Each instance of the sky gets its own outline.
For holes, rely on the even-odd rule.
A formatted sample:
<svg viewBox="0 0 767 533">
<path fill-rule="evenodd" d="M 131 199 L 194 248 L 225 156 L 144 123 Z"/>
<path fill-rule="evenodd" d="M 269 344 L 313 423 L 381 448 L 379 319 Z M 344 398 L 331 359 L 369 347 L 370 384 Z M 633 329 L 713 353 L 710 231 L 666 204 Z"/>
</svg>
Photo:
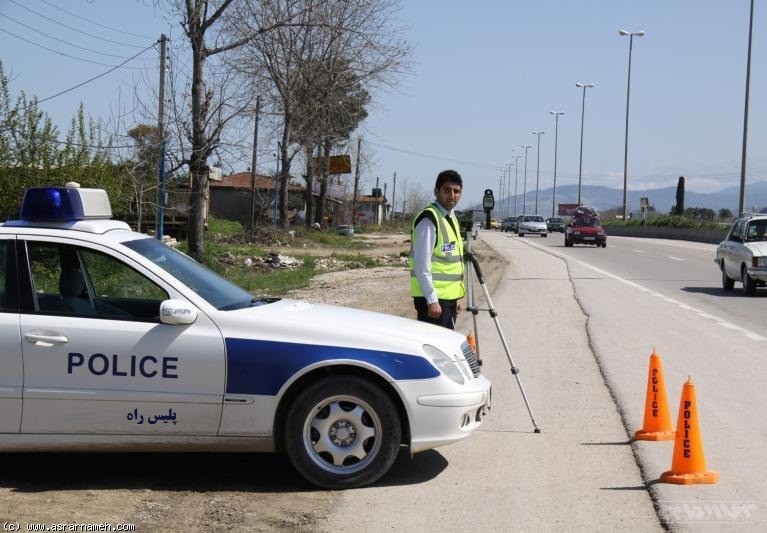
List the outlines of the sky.
<svg viewBox="0 0 767 533">
<path fill-rule="evenodd" d="M 368 118 L 358 131 L 370 160 L 363 176 L 364 187 L 371 188 L 376 179 L 391 192 L 396 172 L 398 192 L 412 185 L 430 193 L 438 171 L 454 167 L 464 178 L 463 203 L 478 204 L 485 189 L 522 194 L 527 159 L 527 191 L 553 186 L 556 139 L 557 186 L 578 184 L 583 92 L 575 82 L 596 84 L 586 90 L 583 117 L 582 184 L 623 189 L 629 38 L 618 35 L 618 29 L 647 32 L 633 39 L 631 73 L 627 176 L 628 190 L 645 190 L 676 185 L 679 176 L 685 176 L 688 191 L 711 192 L 739 185 L 743 135 L 749 13 L 749 0 L 540 0 L 523 2 L 508 0 L 403 0 L 398 17 L 404 37 L 413 44 L 412 67 L 395 88 L 375 92 Z M 85 82 L 83 86 L 39 104 L 65 132 L 81 101 L 91 116 L 104 118 L 125 112 L 135 80 L 155 80 L 159 69 L 157 48 L 151 48 L 122 68 L 103 74 L 150 45 L 164 32 L 174 40 L 184 39 L 179 25 L 151 0 L 0 0 L 0 55 L 14 95 L 21 90 L 42 100 Z M 746 183 L 767 180 L 767 5 L 756 0 L 753 32 Z M 247 161 L 230 163 L 231 171 L 246 170 Z M 555 134 L 555 119 L 549 111 L 562 111 Z"/>
</svg>

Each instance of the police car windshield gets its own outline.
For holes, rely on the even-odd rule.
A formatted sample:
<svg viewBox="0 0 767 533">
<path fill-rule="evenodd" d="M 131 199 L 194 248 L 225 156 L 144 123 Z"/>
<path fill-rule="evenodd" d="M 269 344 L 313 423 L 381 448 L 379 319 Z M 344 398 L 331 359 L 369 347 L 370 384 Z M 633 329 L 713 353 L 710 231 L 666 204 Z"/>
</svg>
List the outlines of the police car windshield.
<svg viewBox="0 0 767 533">
<path fill-rule="evenodd" d="M 123 242 L 123 245 L 138 253 L 179 280 L 212 305 L 220 310 L 231 310 L 271 303 L 275 299 L 267 299 L 255 298 L 248 292 L 208 269 L 182 253 L 165 245 L 153 237 Z"/>
</svg>

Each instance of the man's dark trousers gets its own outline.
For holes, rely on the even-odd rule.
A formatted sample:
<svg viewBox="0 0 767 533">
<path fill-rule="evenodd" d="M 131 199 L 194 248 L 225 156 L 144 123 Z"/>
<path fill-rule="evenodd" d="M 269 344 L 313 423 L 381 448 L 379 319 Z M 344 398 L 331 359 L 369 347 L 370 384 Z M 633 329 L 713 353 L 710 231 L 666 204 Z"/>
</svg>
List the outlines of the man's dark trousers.
<svg viewBox="0 0 767 533">
<path fill-rule="evenodd" d="M 439 299 L 438 301 L 442 309 L 442 313 L 440 317 L 436 319 L 428 316 L 428 305 L 425 297 L 414 297 L 414 305 L 417 312 L 417 320 L 430 323 L 451 329 L 455 329 L 455 323 L 457 316 L 457 300 L 447 300 Z"/>
</svg>

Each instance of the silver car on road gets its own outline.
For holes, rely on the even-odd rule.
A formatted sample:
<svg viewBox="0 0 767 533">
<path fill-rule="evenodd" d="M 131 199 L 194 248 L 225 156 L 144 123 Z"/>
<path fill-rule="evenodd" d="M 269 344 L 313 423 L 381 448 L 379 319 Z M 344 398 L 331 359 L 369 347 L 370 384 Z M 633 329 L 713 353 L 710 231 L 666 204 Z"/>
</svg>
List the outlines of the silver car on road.
<svg viewBox="0 0 767 533">
<path fill-rule="evenodd" d="M 518 229 L 518 235 L 523 238 L 525 234 L 537 234 L 543 237 L 547 237 L 548 233 L 548 230 L 546 222 L 542 215 L 525 215 L 520 218 Z"/>
<path fill-rule="evenodd" d="M 725 291 L 732 290 L 736 280 L 741 281 L 743 293 L 750 296 L 755 293 L 757 286 L 764 286 L 767 282 L 767 215 L 749 215 L 738 219 L 734 222 L 725 240 L 719 243 L 716 253 L 715 262 L 719 265 L 722 275 L 722 286 Z"/>
</svg>

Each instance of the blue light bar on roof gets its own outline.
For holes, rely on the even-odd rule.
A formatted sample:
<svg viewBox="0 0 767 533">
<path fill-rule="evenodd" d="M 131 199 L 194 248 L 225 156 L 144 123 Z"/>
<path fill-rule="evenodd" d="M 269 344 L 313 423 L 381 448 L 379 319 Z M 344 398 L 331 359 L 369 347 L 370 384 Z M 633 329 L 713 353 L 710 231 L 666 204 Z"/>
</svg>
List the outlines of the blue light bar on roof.
<svg viewBox="0 0 767 533">
<path fill-rule="evenodd" d="M 99 189 L 82 189 L 78 187 L 38 187 L 27 189 L 23 199 L 19 219 L 31 221 L 56 221 L 63 222 L 102 218 L 111 218 L 112 214 L 111 209 L 106 191 Z"/>
</svg>

